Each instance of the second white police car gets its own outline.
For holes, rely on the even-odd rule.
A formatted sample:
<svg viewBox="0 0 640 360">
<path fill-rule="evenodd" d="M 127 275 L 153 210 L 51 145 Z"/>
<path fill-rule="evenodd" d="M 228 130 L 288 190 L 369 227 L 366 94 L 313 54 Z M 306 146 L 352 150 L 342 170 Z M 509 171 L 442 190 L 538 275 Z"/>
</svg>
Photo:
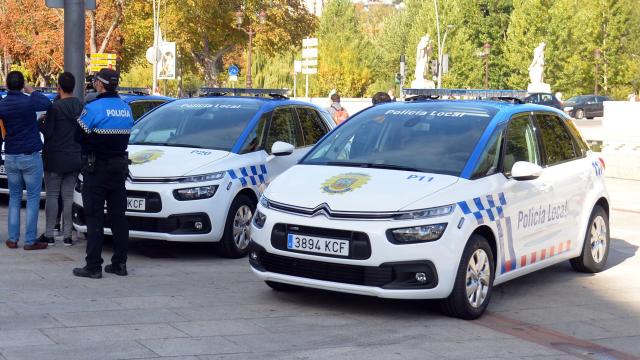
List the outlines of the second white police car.
<svg viewBox="0 0 640 360">
<path fill-rule="evenodd" d="M 609 201 L 603 177 L 604 161 L 593 154 L 565 114 L 551 107 L 495 101 L 461 101 L 433 100 L 434 94 L 510 97 L 523 94 L 506 91 L 486 92 L 413 90 L 420 95 L 408 102 L 381 104 L 355 115 L 323 139 L 295 166 L 275 180 L 263 194 L 252 225 L 250 261 L 254 273 L 276 291 L 307 287 L 388 298 L 413 299 L 442 299 L 444 313 L 466 319 L 478 318 L 487 307 L 493 286 L 568 259 L 577 271 L 596 272 L 603 270 L 609 251 Z"/>
<path fill-rule="evenodd" d="M 127 215 L 131 237 L 171 241 L 196 242 L 215 242 L 221 255 L 229 257 L 243 257 L 248 251 L 250 223 L 259 197 L 271 180 L 297 162 L 314 144 L 334 127 L 329 115 L 325 110 L 309 103 L 291 100 L 284 97 L 285 91 L 265 89 L 204 89 L 204 97 L 179 99 L 161 106 L 145 115 L 132 129 L 128 150 L 131 162 L 127 184 Z M 73 220 L 75 229 L 83 233 L 87 231 L 81 196 L 82 182 L 80 178 L 74 196 Z M 105 233 L 111 234 L 107 216 Z M 251 96 L 224 96 L 229 94 Z"/>
</svg>

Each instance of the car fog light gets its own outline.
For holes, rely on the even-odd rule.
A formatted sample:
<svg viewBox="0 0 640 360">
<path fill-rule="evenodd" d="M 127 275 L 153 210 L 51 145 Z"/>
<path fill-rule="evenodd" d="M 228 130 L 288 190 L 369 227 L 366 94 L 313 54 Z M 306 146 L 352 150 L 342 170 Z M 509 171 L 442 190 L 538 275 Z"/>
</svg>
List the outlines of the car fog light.
<svg viewBox="0 0 640 360">
<path fill-rule="evenodd" d="M 392 242 L 401 244 L 423 242 L 434 241 L 440 238 L 443 234 L 447 226 L 446 222 L 441 224 L 436 224 L 419 226 L 404 228 L 390 230 L 386 233 L 391 233 L 389 238 Z"/>
<path fill-rule="evenodd" d="M 174 198 L 179 201 L 195 200 L 211 198 L 215 193 L 217 189 L 218 185 L 209 185 L 207 186 L 202 186 L 198 187 L 181 189 L 177 189 L 173 191 Z"/>
<path fill-rule="evenodd" d="M 421 283 L 426 283 L 427 281 L 427 277 L 425 273 L 421 272 L 417 273 L 415 275 L 416 282 L 417 281 Z"/>
<path fill-rule="evenodd" d="M 196 221 L 194 224 L 195 229 L 198 230 L 202 230 L 203 228 L 203 223 L 199 221 Z"/>
<path fill-rule="evenodd" d="M 264 225 L 266 221 L 266 215 L 261 212 L 257 210 L 254 216 L 254 224 L 257 228 L 261 229 Z"/>
</svg>

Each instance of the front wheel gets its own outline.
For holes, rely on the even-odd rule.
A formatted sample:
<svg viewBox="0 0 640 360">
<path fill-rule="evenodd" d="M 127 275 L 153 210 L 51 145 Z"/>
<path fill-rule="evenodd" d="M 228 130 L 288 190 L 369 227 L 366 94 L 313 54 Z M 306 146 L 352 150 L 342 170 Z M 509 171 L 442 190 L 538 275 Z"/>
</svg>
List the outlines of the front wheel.
<svg viewBox="0 0 640 360">
<path fill-rule="evenodd" d="M 256 208 L 256 204 L 251 199 L 245 195 L 239 194 L 233 201 L 230 207 L 227 217 L 223 236 L 219 243 L 216 244 L 216 249 L 220 255 L 229 258 L 240 258 L 245 256 L 248 252 L 248 247 L 250 240 L 250 230 L 252 218 Z"/>
<path fill-rule="evenodd" d="M 585 115 L 584 110 L 580 109 L 578 109 L 577 111 L 576 109 L 575 118 L 578 119 L 583 119 Z"/>
<path fill-rule="evenodd" d="M 493 253 L 488 241 L 481 235 L 473 234 L 469 240 L 466 246 L 462 256 L 455 281 L 453 290 L 449 297 L 441 301 L 441 308 L 445 314 L 467 320 L 475 319 L 481 316 L 487 308 L 491 295 L 495 273 L 495 267 Z"/>
<path fill-rule="evenodd" d="M 600 206 L 595 206 L 590 217 L 589 224 L 585 236 L 583 247 L 580 256 L 570 260 L 572 266 L 577 272 L 595 273 L 603 271 L 608 257 L 610 245 L 609 222 L 608 216 L 605 210 Z"/>
</svg>

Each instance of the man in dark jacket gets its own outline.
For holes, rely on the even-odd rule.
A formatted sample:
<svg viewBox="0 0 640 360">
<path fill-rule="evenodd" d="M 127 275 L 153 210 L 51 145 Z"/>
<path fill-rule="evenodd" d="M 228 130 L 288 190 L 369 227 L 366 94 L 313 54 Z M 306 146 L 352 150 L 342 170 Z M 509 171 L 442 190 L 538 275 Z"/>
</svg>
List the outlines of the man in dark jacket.
<svg viewBox="0 0 640 360">
<path fill-rule="evenodd" d="M 105 266 L 105 272 L 124 276 L 128 275 L 126 264 L 129 235 L 126 214 L 127 202 L 125 183 L 128 172 L 128 160 L 127 149 L 129 136 L 133 123 L 131 109 L 119 96 L 116 90 L 119 82 L 119 73 L 113 70 L 104 68 L 94 77 L 94 85 L 99 95 L 95 100 L 87 104 L 78 120 L 79 128 L 77 133 L 82 146 L 83 166 L 82 172 L 83 180 L 82 199 L 87 225 L 87 233 L 86 266 L 72 270 L 75 276 L 86 277 L 97 279 L 102 277 L 102 250 L 104 233 L 105 201 L 110 221 L 110 225 L 113 236 L 113 254 L 110 265 Z"/>
<path fill-rule="evenodd" d="M 72 246 L 72 214 L 73 192 L 76 181 L 81 165 L 81 147 L 75 138 L 75 133 L 78 126 L 76 122 L 82 111 L 83 107 L 79 99 L 73 96 L 73 92 L 75 85 L 75 78 L 70 72 L 63 72 L 58 79 L 58 97 L 44 119 L 41 128 L 44 138 L 43 159 L 46 196 L 46 204 L 45 208 L 46 220 L 45 232 L 40 238 L 40 242 L 45 242 L 51 245 L 55 245 L 54 230 L 58 213 L 59 197 L 62 197 L 63 242 L 65 246 Z"/>
<path fill-rule="evenodd" d="M 9 248 L 16 249 L 20 235 L 20 214 L 23 186 L 27 193 L 26 229 L 24 245 L 24 250 L 37 250 L 46 248 L 48 244 L 37 242 L 37 226 L 39 211 L 39 204 L 43 172 L 41 155 L 42 143 L 39 132 L 36 112 L 49 110 L 51 103 L 47 97 L 38 92 L 34 92 L 30 86 L 26 85 L 23 74 L 18 71 L 13 71 L 8 74 L 6 79 L 8 94 L 0 103 L 0 116 L 3 120 L 6 129 L 5 148 L 5 166 L 7 174 L 9 191 L 10 195 L 8 221 L 9 234 L 8 239 L 5 243 Z"/>
</svg>

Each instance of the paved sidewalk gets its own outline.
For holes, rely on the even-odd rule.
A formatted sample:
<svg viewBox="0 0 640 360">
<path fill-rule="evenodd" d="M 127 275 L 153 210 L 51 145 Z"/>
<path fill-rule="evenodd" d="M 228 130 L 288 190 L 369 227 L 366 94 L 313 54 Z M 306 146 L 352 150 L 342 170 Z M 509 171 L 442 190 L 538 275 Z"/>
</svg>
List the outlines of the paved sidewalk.
<svg viewBox="0 0 640 360">
<path fill-rule="evenodd" d="M 71 274 L 72 268 L 83 264 L 85 242 L 66 249 L 59 243 L 48 250 L 32 252 L 0 248 L 0 360 L 149 359 L 388 359 L 627 359 L 640 358 L 640 213 L 640 182 L 608 179 L 614 210 L 611 217 L 612 247 L 607 270 L 597 275 L 579 274 L 563 263 L 497 287 L 487 315 L 478 321 L 468 322 L 443 317 L 432 302 L 387 300 L 310 290 L 286 294 L 272 291 L 250 273 L 246 259 L 231 260 L 215 257 L 209 245 L 135 241 L 131 244 L 130 275 L 125 278 L 107 274 L 100 280 L 75 278 Z M 0 240 L 6 237 L 6 200 L 0 203 Z M 45 226 L 42 213 L 40 227 Z M 107 247 L 105 259 L 111 255 Z"/>
</svg>

